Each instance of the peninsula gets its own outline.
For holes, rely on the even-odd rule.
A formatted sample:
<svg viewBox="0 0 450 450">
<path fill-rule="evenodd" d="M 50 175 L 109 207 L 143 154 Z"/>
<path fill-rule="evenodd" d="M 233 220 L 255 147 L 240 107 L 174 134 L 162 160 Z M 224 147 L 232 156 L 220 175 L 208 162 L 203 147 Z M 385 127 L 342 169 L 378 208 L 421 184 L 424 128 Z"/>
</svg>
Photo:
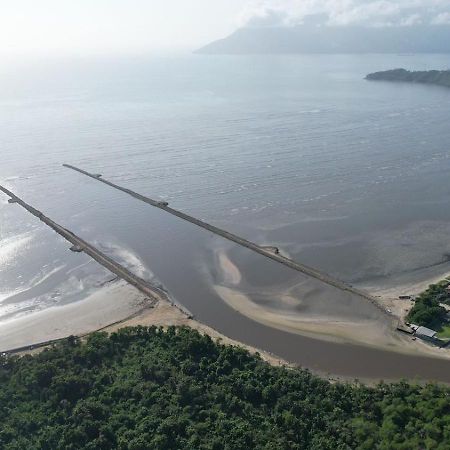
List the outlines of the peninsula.
<svg viewBox="0 0 450 450">
<path fill-rule="evenodd" d="M 430 84 L 448 87 L 450 87 L 450 70 L 440 70 L 418 71 L 411 71 L 401 68 L 373 73 L 367 75 L 365 79 L 372 81 L 387 81 L 406 82 L 413 83 Z"/>
<path fill-rule="evenodd" d="M 240 28 L 228 36 L 210 43 L 195 52 L 199 54 L 219 55 L 278 54 L 365 54 L 369 53 L 402 54 L 450 53 L 450 26 L 446 25 L 436 26 L 419 25 L 407 27 L 391 27 L 337 26 L 327 25 L 325 21 L 313 17 L 306 20 L 303 24 L 295 26 L 247 27 Z"/>
</svg>

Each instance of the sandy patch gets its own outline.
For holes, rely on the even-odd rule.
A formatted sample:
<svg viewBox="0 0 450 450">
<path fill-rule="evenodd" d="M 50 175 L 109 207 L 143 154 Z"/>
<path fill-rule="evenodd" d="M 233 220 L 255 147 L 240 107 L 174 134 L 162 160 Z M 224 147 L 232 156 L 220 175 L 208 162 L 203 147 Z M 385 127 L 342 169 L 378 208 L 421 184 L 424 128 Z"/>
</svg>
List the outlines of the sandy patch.
<svg viewBox="0 0 450 450">
<path fill-rule="evenodd" d="M 242 279 L 241 273 L 237 266 L 231 261 L 227 254 L 223 250 L 219 250 L 217 253 L 220 267 L 224 278 L 224 282 L 231 285 L 235 286 L 240 284 Z"/>
<path fill-rule="evenodd" d="M 215 286 L 215 290 L 222 299 L 232 308 L 252 320 L 273 328 L 331 342 L 348 343 L 362 345 L 374 348 L 408 354 L 426 354 L 450 359 L 450 352 L 425 344 L 419 340 L 414 341 L 408 336 L 392 330 L 388 323 L 382 324 L 370 322 L 357 322 L 341 320 L 337 320 L 323 316 L 315 318 L 306 318 L 281 311 L 279 312 L 258 305 L 247 296 L 241 292 L 221 286 Z"/>
<path fill-rule="evenodd" d="M 319 281 L 300 274 L 297 283 L 274 289 L 261 290 L 240 284 L 214 285 L 215 291 L 228 306 L 248 318 L 269 327 L 292 333 L 326 341 L 359 345 L 406 354 L 436 356 L 440 358 L 450 358 L 450 351 L 433 346 L 404 333 L 397 331 L 397 327 L 412 306 L 412 302 L 398 299 L 398 295 L 402 295 L 406 292 L 413 295 L 422 292 L 431 283 L 440 281 L 442 277 L 411 285 L 384 290 L 384 294 L 396 295 L 396 298 L 388 297 L 381 297 L 381 290 L 376 291 L 376 301 L 381 307 L 376 306 L 365 298 L 327 285 Z M 235 266 L 224 250 L 220 251 L 219 266 L 224 278 L 231 279 L 231 266 Z"/>
<path fill-rule="evenodd" d="M 367 288 L 377 301 L 381 305 L 388 310 L 399 319 L 403 321 L 415 302 L 411 300 L 400 299 L 399 296 L 417 296 L 428 289 L 429 285 L 438 283 L 443 280 L 450 277 L 450 273 L 449 275 L 440 276 L 436 276 L 424 281 L 414 283 L 404 284 L 387 288 L 379 287 L 381 288 Z"/>
<path fill-rule="evenodd" d="M 277 311 L 262 306 L 252 301 L 248 296 L 241 292 L 221 286 L 215 286 L 215 289 L 218 294 L 230 307 L 249 318 L 265 325 L 281 330 L 315 337 L 335 342 L 335 341 L 345 342 L 373 344 L 375 338 L 379 346 L 388 346 L 393 344 L 397 340 L 387 338 L 386 334 L 386 330 L 379 332 L 374 332 L 369 322 L 364 322 L 356 323 L 349 320 L 337 320 L 331 317 L 322 316 L 314 318 L 310 317 L 303 317 L 283 310 Z M 290 296 L 284 296 L 284 301 L 294 301 Z"/>
<path fill-rule="evenodd" d="M 81 301 L 62 306 L 57 306 L 9 321 L 0 322 L 0 352 L 20 347 L 62 338 L 72 335 L 82 335 L 104 327 L 110 324 L 124 319 L 139 311 L 149 304 L 144 295 L 125 282 L 121 281 L 103 287 Z"/>
<path fill-rule="evenodd" d="M 428 289 L 429 285 L 438 283 L 443 280 L 450 277 L 450 274 L 442 276 L 437 276 L 430 278 L 426 280 L 415 283 L 409 283 L 387 288 L 379 287 L 381 288 L 367 288 L 373 295 L 383 299 L 398 299 L 402 295 L 407 295 L 416 296 Z"/>
</svg>

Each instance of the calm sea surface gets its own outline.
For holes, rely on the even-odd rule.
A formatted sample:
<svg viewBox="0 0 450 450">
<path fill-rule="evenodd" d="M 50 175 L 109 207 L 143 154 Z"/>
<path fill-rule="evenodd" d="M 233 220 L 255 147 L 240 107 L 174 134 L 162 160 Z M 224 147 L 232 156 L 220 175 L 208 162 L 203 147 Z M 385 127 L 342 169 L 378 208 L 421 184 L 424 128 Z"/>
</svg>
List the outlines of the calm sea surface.
<svg viewBox="0 0 450 450">
<path fill-rule="evenodd" d="M 232 334 L 241 319 L 216 297 L 210 285 L 218 278 L 213 264 L 215 249 L 228 245 L 220 239 L 62 167 L 62 163 L 74 164 L 147 195 L 169 201 L 172 206 L 257 242 L 279 245 L 294 258 L 359 286 L 391 285 L 450 272 L 450 88 L 364 81 L 368 72 L 398 67 L 423 70 L 449 67 L 449 55 L 284 56 L 244 57 L 185 56 L 179 57 L 109 60 L 68 60 L 0 67 L 0 182 L 57 221 L 97 245 L 141 276 L 161 284 L 200 319 Z M 0 322 L 51 306 L 76 301 L 112 276 L 85 257 L 67 252 L 68 244 L 25 212 L 10 205 L 0 195 Z M 257 276 L 258 265 L 242 257 L 242 272 L 265 286 L 295 275 Z M 234 335 L 251 342 L 249 330 Z M 216 324 L 219 311 L 224 322 Z"/>
</svg>

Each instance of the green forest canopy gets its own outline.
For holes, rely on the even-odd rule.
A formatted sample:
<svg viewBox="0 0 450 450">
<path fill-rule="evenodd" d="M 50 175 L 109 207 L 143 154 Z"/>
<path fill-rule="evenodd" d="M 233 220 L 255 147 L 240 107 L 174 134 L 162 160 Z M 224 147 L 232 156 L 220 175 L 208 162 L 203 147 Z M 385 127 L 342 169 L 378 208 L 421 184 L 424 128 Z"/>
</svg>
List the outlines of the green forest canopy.
<svg viewBox="0 0 450 450">
<path fill-rule="evenodd" d="M 443 303 L 448 304 L 450 300 L 446 289 L 449 284 L 448 280 L 445 280 L 439 283 L 430 285 L 427 290 L 420 295 L 416 300 L 413 307 L 406 317 L 408 321 L 415 324 L 432 328 L 439 331 L 447 320 L 447 310 L 440 304 Z"/>
<path fill-rule="evenodd" d="M 332 384 L 306 371 L 271 366 L 240 348 L 218 345 L 209 337 L 187 328 L 171 328 L 167 329 L 138 327 L 122 330 L 110 336 L 100 333 L 91 335 L 85 344 L 73 337 L 37 355 L 0 359 L 0 448 L 7 450 L 58 449 L 284 449 L 450 449 L 450 389 L 432 384 L 422 387 L 406 383 L 384 384 L 371 388 L 354 384 Z"/>
<path fill-rule="evenodd" d="M 450 70 L 440 70 L 418 71 L 410 71 L 400 68 L 401 69 L 396 69 L 372 73 L 367 75 L 365 79 L 373 80 L 407 82 L 438 85 L 448 87 L 450 87 Z"/>
<path fill-rule="evenodd" d="M 450 87 L 450 70 L 431 70 L 413 71 L 402 69 L 394 69 L 392 70 L 387 70 L 380 72 L 369 73 L 366 77 L 367 80 L 378 81 L 398 81 L 410 83 L 435 84 L 439 86 L 443 86 Z"/>
</svg>

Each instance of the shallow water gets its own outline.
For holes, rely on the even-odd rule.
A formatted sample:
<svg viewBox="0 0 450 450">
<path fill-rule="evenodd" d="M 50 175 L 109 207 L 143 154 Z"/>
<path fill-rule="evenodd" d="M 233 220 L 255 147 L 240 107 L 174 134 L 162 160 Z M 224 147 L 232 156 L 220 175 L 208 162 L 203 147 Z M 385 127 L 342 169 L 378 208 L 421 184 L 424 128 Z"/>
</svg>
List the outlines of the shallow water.
<svg viewBox="0 0 450 450">
<path fill-rule="evenodd" d="M 98 173 L 151 197 L 167 199 L 175 207 L 257 242 L 279 245 L 295 259 L 358 285 L 381 285 L 448 272 L 450 217 L 450 127 L 450 90 L 437 87 L 366 82 L 363 78 L 367 72 L 401 66 L 414 69 L 441 68 L 448 66 L 448 56 L 431 55 L 410 56 L 360 56 L 224 57 L 191 56 L 159 59 L 51 62 L 30 67 L 2 67 L 0 74 L 0 182 L 57 221 L 96 244 L 141 276 L 160 284 L 204 321 L 233 337 L 317 368 L 309 340 L 266 328 L 235 313 L 219 299 L 211 287 L 218 277 L 214 264 L 214 250 L 225 245 L 221 239 L 177 221 L 126 196 L 60 167 L 64 161 Z M 112 276 L 87 258 L 67 251 L 69 245 L 29 215 L 0 198 L 0 321 L 51 306 L 78 300 Z M 283 268 L 269 268 L 237 249 L 237 264 L 251 285 L 262 292 L 295 282 L 296 275 Z M 363 376 L 365 365 L 355 361 L 347 367 L 329 356 L 337 350 L 321 342 L 320 367 Z M 386 364 L 386 376 L 399 371 Z"/>
</svg>

